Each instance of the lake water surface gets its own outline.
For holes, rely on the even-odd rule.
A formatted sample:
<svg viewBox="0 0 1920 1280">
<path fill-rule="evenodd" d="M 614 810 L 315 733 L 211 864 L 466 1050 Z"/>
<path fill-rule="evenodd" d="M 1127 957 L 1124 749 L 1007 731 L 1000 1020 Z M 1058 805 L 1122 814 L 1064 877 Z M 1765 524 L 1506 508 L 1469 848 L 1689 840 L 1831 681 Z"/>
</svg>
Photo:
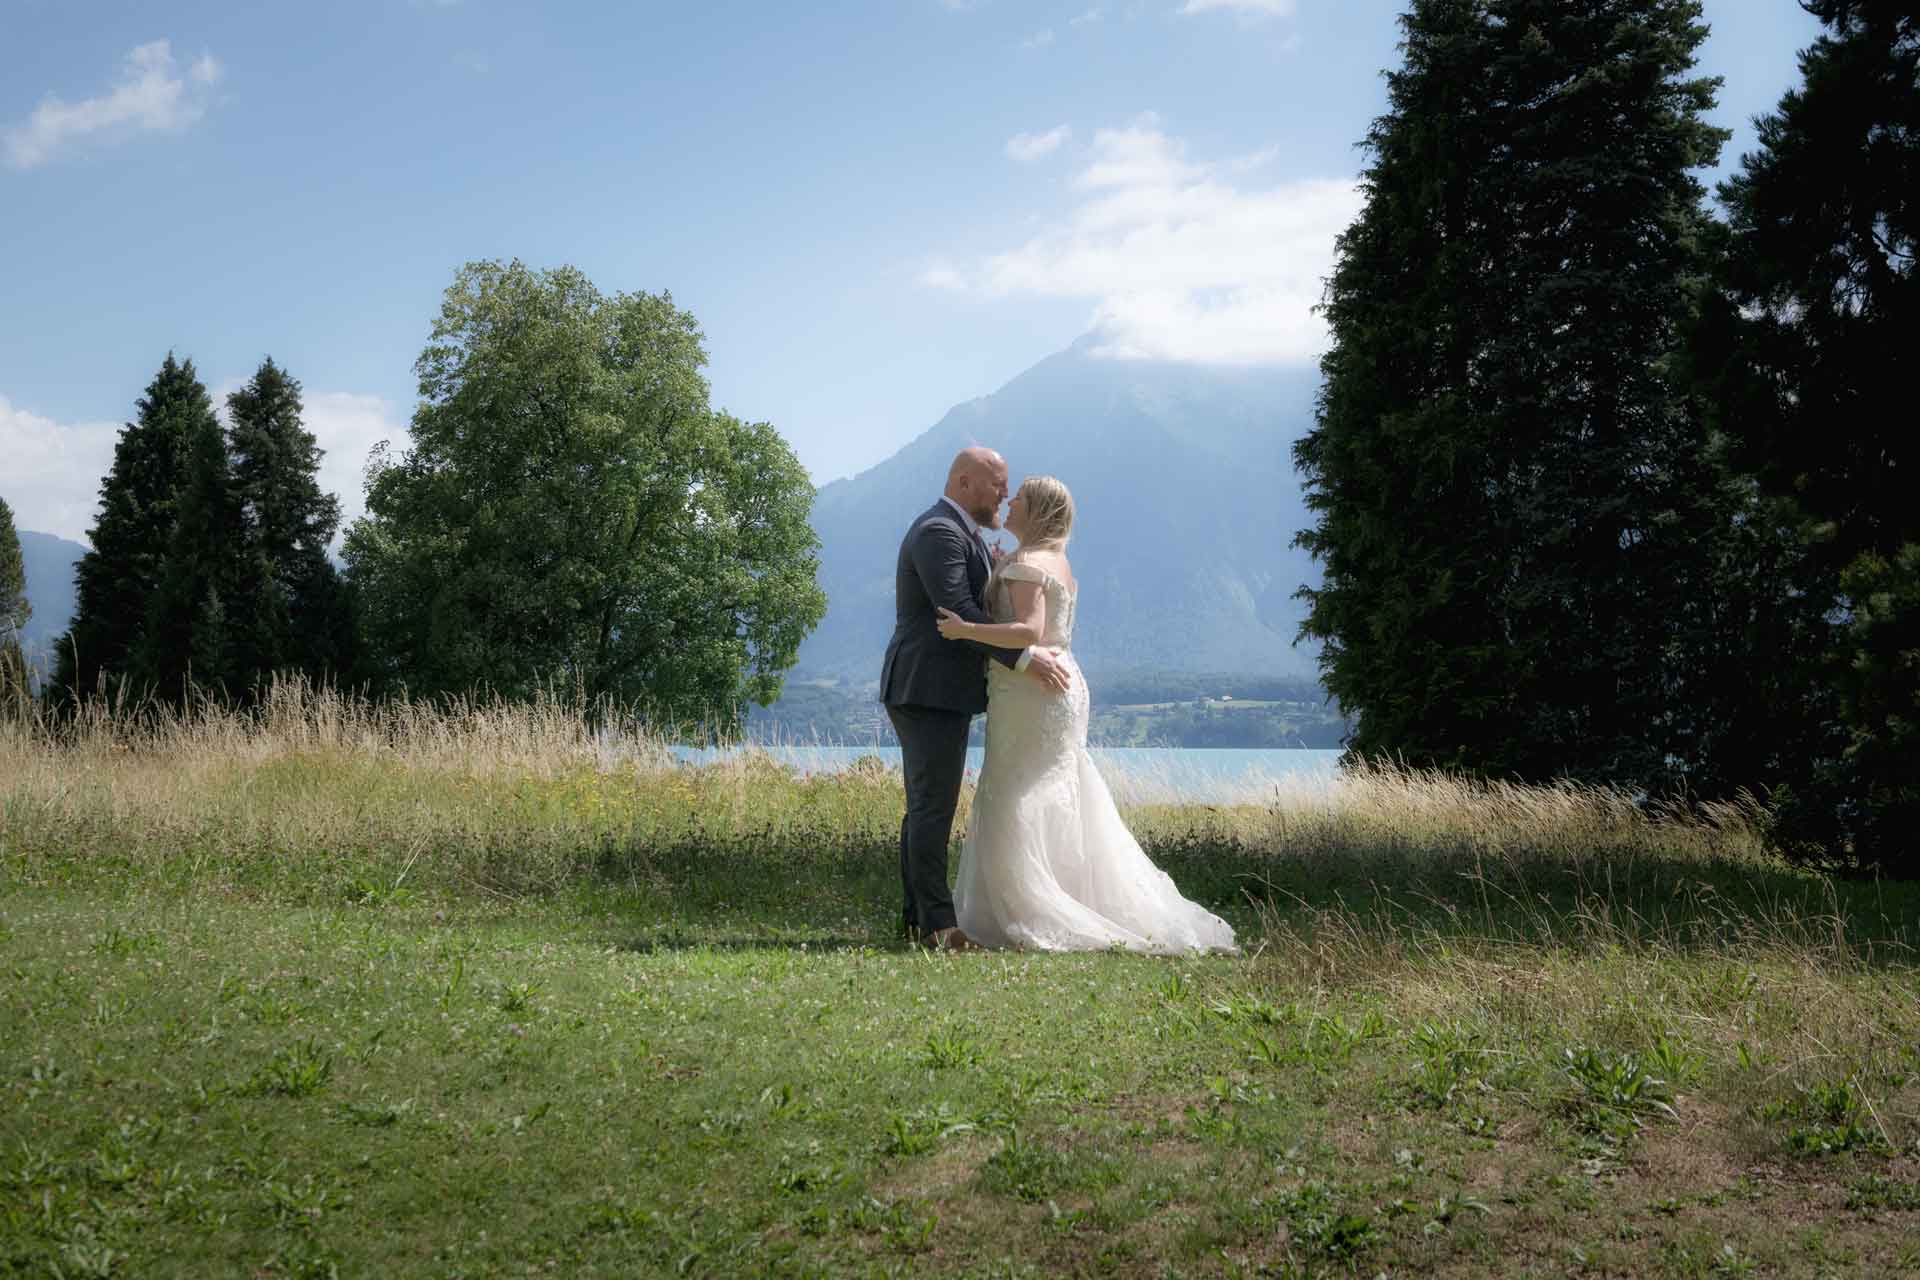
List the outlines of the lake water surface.
<svg viewBox="0 0 1920 1280">
<path fill-rule="evenodd" d="M 1323 790 L 1334 780 L 1341 751 L 1334 749 L 1093 748 L 1092 754 L 1119 803 L 1243 804 L 1268 802 L 1281 793 Z M 803 774 L 845 770 L 860 758 L 873 757 L 896 769 L 901 759 L 899 747 L 859 746 L 755 745 L 743 748 L 675 747 L 676 756 L 689 764 L 711 763 L 744 750 L 759 752 Z M 976 774 L 983 760 L 983 748 L 968 749 L 968 772 Z"/>
</svg>

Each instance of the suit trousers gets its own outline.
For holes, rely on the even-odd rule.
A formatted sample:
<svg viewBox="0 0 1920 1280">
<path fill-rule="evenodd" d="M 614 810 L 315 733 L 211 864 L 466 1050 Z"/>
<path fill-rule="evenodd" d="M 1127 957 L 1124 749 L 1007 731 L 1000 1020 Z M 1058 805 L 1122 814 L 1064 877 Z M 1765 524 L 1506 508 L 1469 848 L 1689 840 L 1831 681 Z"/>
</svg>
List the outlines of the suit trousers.
<svg viewBox="0 0 1920 1280">
<path fill-rule="evenodd" d="M 901 869 L 904 892 L 903 921 L 909 935 L 917 931 L 921 938 L 956 924 L 955 908 L 948 882 L 948 850 L 965 764 L 967 740 L 973 713 L 909 705 L 889 705 L 886 709 L 902 747 L 906 805 L 900 836 Z"/>
</svg>

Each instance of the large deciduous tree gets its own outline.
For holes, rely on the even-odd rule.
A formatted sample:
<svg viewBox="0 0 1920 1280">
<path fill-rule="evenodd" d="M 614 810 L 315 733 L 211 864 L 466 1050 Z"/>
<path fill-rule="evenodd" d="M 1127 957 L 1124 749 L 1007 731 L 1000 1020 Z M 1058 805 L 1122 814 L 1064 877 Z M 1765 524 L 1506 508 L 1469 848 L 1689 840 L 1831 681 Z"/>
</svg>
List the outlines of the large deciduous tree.
<svg viewBox="0 0 1920 1280">
<path fill-rule="evenodd" d="M 729 723 L 743 700 L 770 701 L 825 602 L 815 583 L 817 542 L 807 522 L 813 490 L 791 450 L 769 425 L 747 423 L 709 408 L 702 342 L 694 318 L 663 295 L 600 292 L 576 269 L 535 272 L 519 263 L 480 262 L 460 271 L 417 366 L 420 398 L 406 455 L 370 468 L 367 517 L 349 529 L 345 553 L 363 617 L 370 663 L 386 681 L 423 693 L 487 690 L 518 697 L 551 682 L 652 709 L 670 719 Z"/>
<path fill-rule="evenodd" d="M 25 696 L 28 688 L 28 674 L 21 637 L 22 630 L 32 614 L 32 607 L 27 597 L 24 560 L 10 505 L 0 497 L 0 709 Z"/>
<path fill-rule="evenodd" d="M 178 362 L 171 352 L 137 404 L 137 419 L 125 426 L 116 443 L 113 464 L 101 483 L 99 513 L 88 537 L 92 547 L 76 565 L 76 612 L 68 630 L 57 643 L 56 670 L 48 692 L 57 702 L 113 690 L 127 677 L 128 658 L 143 634 L 150 601 L 160 584 L 163 557 L 173 542 L 178 499 L 183 486 L 191 442 L 219 429 L 208 394 L 198 379 L 191 361 Z"/>
<path fill-rule="evenodd" d="M 1709 622 L 1695 610 L 1715 571 L 1718 492 L 1695 416 L 1664 372 L 1702 262 L 1703 190 L 1692 171 L 1712 162 L 1725 135 L 1704 121 L 1716 83 L 1690 74 L 1704 32 L 1696 0 L 1415 0 L 1402 19 L 1404 64 L 1388 74 L 1389 108 L 1368 131 L 1363 212 L 1342 236 L 1323 307 L 1333 333 L 1315 427 L 1295 448 L 1316 522 L 1300 538 L 1325 567 L 1303 631 L 1322 640 L 1325 684 L 1357 721 L 1354 750 L 1493 774 L 1671 785 L 1696 747 L 1685 719 L 1690 656 Z"/>
<path fill-rule="evenodd" d="M 1728 215 L 1727 242 L 1694 344 L 1693 364 L 1718 427 L 1733 443 L 1735 458 L 1797 523 L 1807 549 L 1799 595 L 1832 610 L 1824 660 L 1799 662 L 1797 672 L 1832 695 L 1844 739 L 1783 811 L 1787 833 L 1858 867 L 1920 874 L 1920 581 L 1920 432 L 1915 431 L 1911 385 L 1920 303 L 1920 12 L 1910 0 L 1804 0 L 1827 29 L 1799 59 L 1804 82 L 1757 122 L 1759 146 L 1719 190 Z"/>
</svg>

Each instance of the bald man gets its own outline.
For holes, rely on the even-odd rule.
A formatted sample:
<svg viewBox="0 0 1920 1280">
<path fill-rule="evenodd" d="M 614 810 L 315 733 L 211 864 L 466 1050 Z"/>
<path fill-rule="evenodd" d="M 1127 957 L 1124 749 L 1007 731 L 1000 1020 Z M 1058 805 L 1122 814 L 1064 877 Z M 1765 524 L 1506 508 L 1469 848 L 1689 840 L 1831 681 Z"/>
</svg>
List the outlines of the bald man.
<svg viewBox="0 0 1920 1280">
<path fill-rule="evenodd" d="M 896 624 L 883 661 L 880 695 L 902 745 L 906 802 L 900 844 L 905 926 L 908 936 L 937 949 L 964 949 L 972 944 L 958 928 L 947 874 L 948 846 L 962 778 L 971 719 L 988 706 L 984 656 L 1039 679 L 1061 693 L 1070 686 L 1069 671 L 1049 649 L 1008 650 L 939 636 L 936 610 L 943 607 L 969 621 L 991 622 L 983 601 L 993 562 L 981 531 L 1000 527 L 1000 510 L 1009 493 L 1006 461 L 989 448 L 964 449 L 953 461 L 942 498 L 913 521 L 901 543 L 896 570 Z"/>
</svg>

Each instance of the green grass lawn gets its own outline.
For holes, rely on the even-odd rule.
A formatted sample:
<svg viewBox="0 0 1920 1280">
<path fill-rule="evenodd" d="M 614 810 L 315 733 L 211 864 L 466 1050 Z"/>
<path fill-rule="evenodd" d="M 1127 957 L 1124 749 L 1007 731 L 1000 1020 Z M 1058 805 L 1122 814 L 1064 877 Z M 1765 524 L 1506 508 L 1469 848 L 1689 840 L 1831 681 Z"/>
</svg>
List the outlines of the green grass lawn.
<svg viewBox="0 0 1920 1280">
<path fill-rule="evenodd" d="M 894 941 L 896 779 L 799 780 L 765 767 L 689 770 L 579 758 L 579 743 L 479 751 L 256 736 L 125 745 L 0 742 L 0 1275 L 490 1276 L 561 1275 L 1891 1275 L 1920 1271 L 1920 903 L 1913 887 L 1833 882 L 1768 862 L 1736 813 L 1701 821 L 1642 815 L 1616 798 L 1382 775 L 1331 798 L 1248 811 L 1152 810 L 1132 815 L 1162 865 L 1240 928 L 1246 955 L 1168 960 L 1116 955 L 924 955 Z"/>
</svg>

